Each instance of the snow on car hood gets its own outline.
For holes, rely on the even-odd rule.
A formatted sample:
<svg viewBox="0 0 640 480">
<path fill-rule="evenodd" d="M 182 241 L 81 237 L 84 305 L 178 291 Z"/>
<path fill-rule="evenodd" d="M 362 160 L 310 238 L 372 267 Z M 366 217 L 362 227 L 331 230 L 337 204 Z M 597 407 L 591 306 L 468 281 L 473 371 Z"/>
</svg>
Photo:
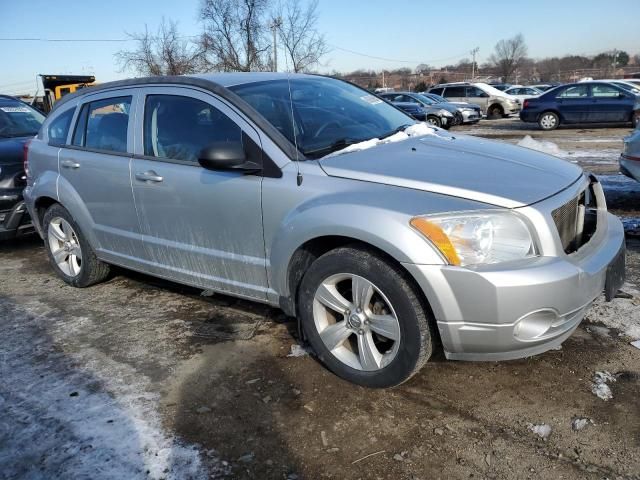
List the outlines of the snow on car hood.
<svg viewBox="0 0 640 480">
<path fill-rule="evenodd" d="M 434 134 L 381 145 L 371 140 L 368 149 L 350 152 L 340 151 L 340 155 L 327 156 L 320 160 L 320 165 L 328 175 L 338 177 L 398 186 L 454 196 L 509 208 L 515 208 L 531 204 L 551 196 L 572 184 L 583 175 L 581 168 L 561 159 L 528 149 L 468 136 L 453 136 L 439 131 Z"/>
</svg>

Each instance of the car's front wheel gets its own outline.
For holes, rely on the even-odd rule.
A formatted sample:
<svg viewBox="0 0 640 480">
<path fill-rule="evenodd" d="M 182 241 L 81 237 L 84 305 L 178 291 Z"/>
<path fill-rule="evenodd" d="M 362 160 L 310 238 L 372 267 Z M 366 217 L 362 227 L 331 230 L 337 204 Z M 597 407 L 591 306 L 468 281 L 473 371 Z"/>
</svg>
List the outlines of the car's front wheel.
<svg viewBox="0 0 640 480">
<path fill-rule="evenodd" d="M 327 253 L 316 260 L 305 273 L 300 287 L 298 301 L 302 324 L 307 337 L 318 357 L 332 372 L 351 382 L 368 387 L 388 387 L 400 384 L 416 373 L 429 358 L 433 349 L 432 323 L 419 295 L 399 267 L 372 251 L 355 247 L 342 247 Z"/>
<path fill-rule="evenodd" d="M 488 117 L 494 119 L 501 118 L 504 114 L 505 113 L 503 107 L 500 105 L 496 104 L 491 106 L 488 110 L 487 115 Z"/>
<path fill-rule="evenodd" d="M 427 123 L 434 126 L 439 127 L 441 127 L 441 122 L 439 118 L 435 116 L 428 116 L 426 120 Z"/>
<path fill-rule="evenodd" d="M 540 117 L 538 121 L 539 127 L 543 130 L 548 131 L 553 130 L 558 127 L 560 122 L 559 118 L 557 114 L 553 112 L 544 112 Z"/>
<path fill-rule="evenodd" d="M 59 204 L 53 204 L 45 213 L 43 219 L 43 228 L 45 236 L 45 244 L 50 263 L 58 275 L 67 283 L 76 287 L 86 287 L 104 280 L 109 275 L 109 266 L 99 260 L 70 213 Z"/>
</svg>

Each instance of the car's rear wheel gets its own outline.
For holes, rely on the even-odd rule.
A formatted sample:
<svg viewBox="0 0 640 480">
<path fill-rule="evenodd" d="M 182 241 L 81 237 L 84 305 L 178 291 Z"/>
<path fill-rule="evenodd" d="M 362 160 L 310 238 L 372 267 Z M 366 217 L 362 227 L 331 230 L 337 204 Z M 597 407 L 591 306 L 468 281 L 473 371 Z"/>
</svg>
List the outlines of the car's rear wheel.
<svg viewBox="0 0 640 480">
<path fill-rule="evenodd" d="M 428 124 L 438 127 L 441 127 L 441 122 L 439 118 L 435 116 L 428 116 L 426 120 Z"/>
<path fill-rule="evenodd" d="M 109 275 L 109 266 L 97 259 L 95 253 L 89 244 L 71 215 L 65 208 L 58 204 L 53 204 L 45 213 L 43 220 L 43 225 L 45 236 L 45 245 L 50 262 L 57 274 L 67 283 L 76 287 L 86 287 L 104 280 Z"/>
<path fill-rule="evenodd" d="M 548 131 L 556 129 L 559 125 L 560 122 L 559 117 L 556 113 L 552 112 L 544 112 L 539 118 L 538 122 L 539 126 L 543 130 Z"/>
<path fill-rule="evenodd" d="M 310 267 L 303 277 L 299 292 L 299 312 L 306 335 L 318 357 L 332 372 L 351 382 L 368 387 L 388 387 L 400 384 L 416 373 L 429 358 L 433 349 L 433 337 L 430 320 L 419 295 L 399 267 L 372 251 L 355 247 L 341 247 L 320 257 Z"/>
<path fill-rule="evenodd" d="M 495 105 L 490 106 L 487 113 L 489 118 L 495 119 L 500 118 L 504 115 L 504 110 L 502 106 L 497 104 L 493 104 Z"/>
</svg>

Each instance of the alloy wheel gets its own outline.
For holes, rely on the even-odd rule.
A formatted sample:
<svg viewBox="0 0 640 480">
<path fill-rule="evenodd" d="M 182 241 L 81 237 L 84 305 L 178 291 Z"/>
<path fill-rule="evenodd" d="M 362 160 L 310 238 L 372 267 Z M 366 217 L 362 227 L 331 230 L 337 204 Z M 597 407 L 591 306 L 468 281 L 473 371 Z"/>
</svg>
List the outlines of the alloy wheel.
<svg viewBox="0 0 640 480">
<path fill-rule="evenodd" d="M 357 370 L 370 371 L 381 370 L 391 362 L 398 353 L 401 337 L 400 324 L 391 303 L 380 289 L 363 277 L 353 274 L 341 273 L 326 278 L 319 286 L 314 296 L 313 307 L 314 325 L 325 347 L 341 362 Z"/>
<path fill-rule="evenodd" d="M 48 242 L 51 254 L 56 264 L 64 274 L 70 277 L 75 277 L 80 274 L 82 266 L 82 250 L 76 233 L 68 221 L 60 217 L 54 217 L 49 223 L 47 231 Z"/>
</svg>

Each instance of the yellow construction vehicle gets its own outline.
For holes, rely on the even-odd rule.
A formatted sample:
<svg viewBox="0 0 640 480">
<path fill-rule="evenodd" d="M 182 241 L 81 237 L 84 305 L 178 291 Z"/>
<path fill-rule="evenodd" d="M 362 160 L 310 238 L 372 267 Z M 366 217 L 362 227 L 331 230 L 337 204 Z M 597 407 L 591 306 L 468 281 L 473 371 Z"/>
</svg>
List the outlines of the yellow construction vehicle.
<svg viewBox="0 0 640 480">
<path fill-rule="evenodd" d="M 95 77 L 87 75 L 49 75 L 39 74 L 41 79 L 44 92 L 41 108 L 47 114 L 53 107 L 54 103 L 65 95 L 90 86 L 95 83 Z"/>
</svg>

